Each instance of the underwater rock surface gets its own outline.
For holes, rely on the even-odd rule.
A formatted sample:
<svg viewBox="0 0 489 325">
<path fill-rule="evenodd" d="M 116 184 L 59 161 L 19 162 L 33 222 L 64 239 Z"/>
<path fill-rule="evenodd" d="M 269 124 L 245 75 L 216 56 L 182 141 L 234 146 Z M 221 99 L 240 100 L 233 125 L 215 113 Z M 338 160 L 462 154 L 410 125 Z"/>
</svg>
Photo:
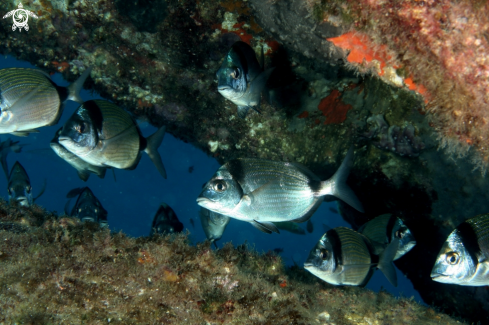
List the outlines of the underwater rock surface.
<svg viewBox="0 0 489 325">
<path fill-rule="evenodd" d="M 29 20 L 30 31 L 12 32 L 12 20 L 0 19 L 0 53 L 28 61 L 49 72 L 60 72 L 68 80 L 73 80 L 89 66 L 93 66 L 90 87 L 141 119 L 156 126 L 167 125 L 167 131 L 213 156 L 221 163 L 237 157 L 256 157 L 303 163 L 322 179 L 329 178 L 338 167 L 350 146 L 354 143 L 356 160 L 349 183 L 365 207 L 366 214 L 360 214 L 347 207 L 342 207 L 342 215 L 355 228 L 381 214 L 392 213 L 402 218 L 417 240 L 416 248 L 395 263 L 412 282 L 425 301 L 453 314 L 475 321 L 488 319 L 487 298 L 483 293 L 474 294 L 474 289 L 439 284 L 432 281 L 429 275 L 437 254 L 447 235 L 463 220 L 489 211 L 489 182 L 477 172 L 472 172 L 474 165 L 467 160 L 453 158 L 452 150 L 438 149 L 440 144 L 451 143 L 439 138 L 438 126 L 426 110 L 425 98 L 410 89 L 394 70 L 386 70 L 383 78 L 360 73 L 344 65 L 346 53 L 325 40 L 336 37 L 348 30 L 340 18 L 328 17 L 328 24 L 318 23 L 317 17 L 322 17 L 327 8 L 307 6 L 299 1 L 250 1 L 257 7 L 254 12 L 244 1 L 165 1 L 166 11 L 151 26 L 153 32 L 145 32 L 119 11 L 114 1 L 34 1 L 24 4 L 26 9 L 34 11 L 39 18 Z M 262 101 L 261 115 L 252 112 L 244 121 L 236 117 L 236 106 L 220 97 L 214 78 L 222 59 L 237 38 L 249 43 L 259 54 L 263 46 L 266 67 L 275 66 L 279 77 L 270 76 L 273 87 L 268 102 Z M 376 147 L 383 137 L 368 139 L 362 135 L 369 132 L 368 119 L 381 114 L 389 128 L 409 131 L 409 136 L 419 144 L 412 157 Z M 7 12 L 17 7 L 17 2 L 10 0 L 0 3 L 0 12 Z M 401 143 L 404 151 L 413 152 L 413 148 Z M 296 24 L 287 24 L 292 15 Z M 472 157 L 470 148 L 463 154 Z M 290 97 L 285 97 L 284 93 L 295 93 Z M 465 102 L 456 101 L 462 107 Z"/>
<path fill-rule="evenodd" d="M 382 324 L 386 323 L 405 324 L 462 324 L 448 316 L 418 304 L 407 298 L 396 299 L 386 292 L 375 293 L 369 290 L 353 287 L 340 288 L 328 285 L 299 268 L 285 269 L 281 259 L 273 252 L 261 254 L 248 250 L 244 245 L 234 248 L 230 243 L 217 251 L 211 251 L 209 243 L 190 246 L 185 235 L 159 236 L 132 239 L 121 233 L 113 234 L 94 223 L 82 224 L 66 216 L 56 221 L 56 215 L 45 212 L 37 206 L 27 208 L 0 202 L 0 224 L 11 223 L 21 224 L 30 229 L 24 232 L 10 231 L 0 227 L 0 321 L 8 323 L 33 324 L 63 323 L 70 324 L 100 324 L 109 322 L 116 324 L 309 324 Z"/>
</svg>

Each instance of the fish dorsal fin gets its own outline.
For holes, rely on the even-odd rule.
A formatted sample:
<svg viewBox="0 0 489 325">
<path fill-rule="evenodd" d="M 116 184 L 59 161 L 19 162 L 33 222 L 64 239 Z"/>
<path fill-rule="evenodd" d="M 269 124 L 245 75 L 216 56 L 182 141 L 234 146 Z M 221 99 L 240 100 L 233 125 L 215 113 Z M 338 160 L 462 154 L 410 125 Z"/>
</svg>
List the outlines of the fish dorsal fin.
<svg viewBox="0 0 489 325">
<path fill-rule="evenodd" d="M 314 180 L 320 180 L 318 176 L 316 175 L 310 170 L 305 166 L 299 163 L 295 162 L 290 162 L 289 164 L 293 166 L 299 171 L 308 177 L 309 179 Z"/>
<path fill-rule="evenodd" d="M 273 232 L 280 233 L 277 227 L 271 222 L 259 222 L 255 220 L 254 220 L 250 222 L 250 224 L 259 230 L 265 233 L 270 234 Z"/>
</svg>

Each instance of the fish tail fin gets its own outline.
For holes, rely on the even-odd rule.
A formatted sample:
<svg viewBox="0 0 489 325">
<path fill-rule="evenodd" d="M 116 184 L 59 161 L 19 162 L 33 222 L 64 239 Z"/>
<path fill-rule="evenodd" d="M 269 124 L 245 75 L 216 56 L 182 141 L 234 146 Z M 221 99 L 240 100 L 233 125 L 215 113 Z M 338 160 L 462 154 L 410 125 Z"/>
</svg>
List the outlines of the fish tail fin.
<svg viewBox="0 0 489 325">
<path fill-rule="evenodd" d="M 145 151 L 148 155 L 160 173 L 166 180 L 167 174 L 160 155 L 158 149 L 162 142 L 165 134 L 166 126 L 164 126 L 159 128 L 156 132 L 147 138 L 147 145 Z"/>
<path fill-rule="evenodd" d="M 80 92 L 83 88 L 83 86 L 91 71 L 93 67 L 91 66 L 86 69 L 78 79 L 70 85 L 68 87 L 68 95 L 67 99 L 70 100 L 80 103 L 84 103 L 80 96 Z"/>
<path fill-rule="evenodd" d="M 360 212 L 364 212 L 363 207 L 359 200 L 353 191 L 346 183 L 351 168 L 353 164 L 353 155 L 354 157 L 353 147 L 351 147 L 339 168 L 332 177 L 328 180 L 321 182 L 321 188 L 318 195 L 332 195 L 340 199 Z"/>
<path fill-rule="evenodd" d="M 399 241 L 396 237 L 385 249 L 380 255 L 379 258 L 378 268 L 381 270 L 388 280 L 393 286 L 397 287 L 397 276 L 393 261 L 397 252 L 399 244 Z"/>
</svg>

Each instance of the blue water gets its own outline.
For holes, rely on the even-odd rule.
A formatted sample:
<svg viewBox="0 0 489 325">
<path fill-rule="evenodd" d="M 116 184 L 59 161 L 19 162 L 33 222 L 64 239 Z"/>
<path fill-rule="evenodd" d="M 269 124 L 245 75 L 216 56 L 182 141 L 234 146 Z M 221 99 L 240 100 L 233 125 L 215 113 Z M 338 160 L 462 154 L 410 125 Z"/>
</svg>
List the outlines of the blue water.
<svg viewBox="0 0 489 325">
<path fill-rule="evenodd" d="M 169 178 L 164 180 L 145 154 L 136 169 L 131 171 L 115 170 L 116 182 L 110 169 L 103 180 L 94 175 L 85 183 L 79 179 L 75 170 L 52 151 L 49 144 L 55 133 L 73 113 L 79 104 L 69 101 L 66 106 L 58 125 L 41 128 L 39 133 L 23 138 L 5 134 L 0 135 L 2 142 L 10 137 L 15 141 L 28 144 L 20 154 L 11 153 L 8 159 L 10 169 L 17 159 L 24 167 L 29 175 L 35 196 L 40 190 L 44 179 L 48 180 L 46 192 L 35 202 L 47 209 L 62 214 L 67 201 L 66 196 L 67 192 L 76 187 L 89 186 L 108 212 L 109 228 L 114 231 L 121 231 L 133 237 L 149 235 L 152 220 L 161 201 L 171 206 L 190 234 L 193 243 L 203 242 L 205 238 L 198 215 L 199 207 L 195 201 L 203 186 L 220 166 L 217 162 L 193 146 L 176 139 L 170 134 L 166 135 L 159 150 Z M 350 227 L 339 215 L 329 211 L 336 203 L 323 203 L 311 219 L 314 225 L 313 233 L 305 235 L 295 235 L 282 230 L 280 234 L 265 235 L 248 224 L 232 219 L 217 246 L 231 241 L 235 246 L 246 242 L 260 252 L 264 252 L 278 248 L 283 248 L 282 255 L 287 265 L 297 264 L 302 265 L 307 257 L 309 252 L 323 234 L 323 224 L 330 228 L 341 226 Z M 402 273 L 397 271 L 398 287 L 394 288 L 387 280 L 380 271 L 376 271 L 367 288 L 377 292 L 382 288 L 396 296 L 413 297 L 422 304 L 422 299 Z M 36 68 L 30 64 L 8 57 L 0 59 L 0 68 L 13 67 Z M 142 121 L 140 127 L 144 136 L 148 136 L 155 132 L 156 128 Z M 69 85 L 58 73 L 52 76 L 54 82 L 61 86 Z M 84 90 L 81 95 L 84 100 L 102 98 L 97 95 Z M 7 200 L 7 180 L 3 177 L 3 197 Z M 193 173 L 189 173 L 190 166 L 194 167 Z M 190 224 L 192 219 L 195 227 Z M 305 223 L 300 225 L 305 229 Z"/>
</svg>

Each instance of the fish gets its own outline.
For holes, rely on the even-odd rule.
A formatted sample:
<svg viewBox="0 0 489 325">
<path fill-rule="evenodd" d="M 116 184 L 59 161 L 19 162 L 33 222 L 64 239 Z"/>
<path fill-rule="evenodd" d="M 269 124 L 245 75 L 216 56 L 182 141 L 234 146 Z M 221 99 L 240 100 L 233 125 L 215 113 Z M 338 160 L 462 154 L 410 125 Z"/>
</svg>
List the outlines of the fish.
<svg viewBox="0 0 489 325">
<path fill-rule="evenodd" d="M 218 92 L 225 98 L 237 105 L 237 112 L 239 117 L 244 119 L 251 108 L 260 113 L 259 109 L 261 94 L 265 87 L 267 81 L 274 69 L 273 67 L 264 71 L 258 62 L 256 54 L 249 44 L 239 41 L 234 43 L 224 59 L 222 64 L 216 74 L 218 81 Z"/>
<path fill-rule="evenodd" d="M 284 248 L 277 248 L 273 249 L 273 252 L 277 254 L 279 254 L 283 252 L 284 250 Z"/>
<path fill-rule="evenodd" d="M 383 271 L 389 281 L 395 286 L 397 286 L 397 279 L 391 256 L 395 254 L 396 245 L 391 245 L 388 249 L 390 256 L 386 255 L 387 259 L 382 259 L 372 253 L 372 248 L 369 240 L 361 234 L 351 229 L 344 227 L 337 227 L 326 232 L 312 249 L 304 265 L 305 269 L 326 282 L 336 285 L 365 286 L 371 277 L 376 266 Z"/>
<path fill-rule="evenodd" d="M 380 255 L 389 244 L 396 238 L 399 240 L 399 245 L 394 260 L 397 260 L 411 250 L 416 244 L 415 238 L 410 231 L 404 224 L 401 219 L 391 214 L 385 214 L 377 217 L 360 227 L 358 231 L 370 239 L 371 242 L 374 247 L 374 253 Z"/>
<path fill-rule="evenodd" d="M 230 220 L 230 217 L 214 212 L 204 208 L 201 208 L 199 212 L 202 227 L 207 238 L 212 244 L 213 242 L 216 248 L 217 248 L 216 242 L 221 238 Z"/>
<path fill-rule="evenodd" d="M 93 193 L 89 187 L 82 187 L 70 190 L 67 195 L 67 198 L 72 198 L 78 196 L 76 202 L 71 211 L 70 216 L 78 218 L 83 222 L 91 222 L 98 223 L 103 228 L 108 228 L 108 212 L 104 208 L 99 200 Z M 69 201 L 65 208 L 66 211 Z"/>
<path fill-rule="evenodd" d="M 191 173 L 194 171 L 194 166 L 190 166 L 188 169 L 188 172 Z"/>
<path fill-rule="evenodd" d="M 306 227 L 306 229 L 308 233 L 312 233 L 314 230 L 314 226 L 311 220 L 308 220 Z"/>
<path fill-rule="evenodd" d="M 489 285 L 489 243 L 488 239 L 489 231 L 489 214 L 482 214 L 465 221 L 455 228 L 450 234 L 444 243 L 437 257 L 431 273 L 431 277 L 433 281 L 444 283 L 455 284 L 465 286 L 485 286 Z"/>
<path fill-rule="evenodd" d="M 165 203 L 161 203 L 153 219 L 151 230 L 150 232 L 150 236 L 157 234 L 170 234 L 180 232 L 182 232 L 184 228 L 183 224 L 180 222 L 176 214 L 172 208 Z"/>
<path fill-rule="evenodd" d="M 17 201 L 20 205 L 25 206 L 30 206 L 34 204 L 35 200 L 39 198 L 44 192 L 46 187 L 46 183 L 45 182 L 39 194 L 34 198 L 29 177 L 23 166 L 17 161 L 16 161 L 12 169 L 8 178 L 8 192 L 9 202 L 13 201 Z"/>
<path fill-rule="evenodd" d="M 312 215 L 323 201 L 324 195 L 332 195 L 344 201 L 359 211 L 363 212 L 362 205 L 354 193 L 346 183 L 353 159 L 353 149 L 351 148 L 337 171 L 330 179 L 322 181 L 306 167 L 299 164 L 254 158 L 247 158 L 235 159 L 223 164 L 206 184 L 196 200 L 199 205 L 212 211 L 226 215 L 239 220 L 249 222 L 258 229 L 267 233 L 278 232 L 277 227 L 271 222 L 282 222 L 286 221 L 303 222 L 309 220 Z"/>
<path fill-rule="evenodd" d="M 55 153 L 73 167 L 75 168 L 80 179 L 86 182 L 89 178 L 90 174 L 93 173 L 99 177 L 103 179 L 105 176 L 106 171 L 106 167 L 95 166 L 83 160 L 76 155 L 67 150 L 64 146 L 60 145 L 58 139 L 62 129 L 61 127 L 56 133 L 54 138 L 50 141 L 50 146 Z"/>
<path fill-rule="evenodd" d="M 66 101 L 71 100 L 80 103 L 84 102 L 80 96 L 80 92 L 86 79 L 90 75 L 91 67 L 86 69 L 78 79 L 68 87 L 62 87 L 55 84 L 51 79 L 49 75 L 42 71 L 37 69 L 19 68 L 8 68 L 0 70 L 0 133 L 10 133 L 19 136 L 26 136 L 30 133 L 37 132 L 37 128 L 56 124 L 62 114 Z"/>
<path fill-rule="evenodd" d="M 9 138 L 6 140 L 1 142 L 0 145 L 0 159 L 2 167 L 7 178 L 8 180 L 9 176 L 9 170 L 7 161 L 7 157 L 10 152 L 18 153 L 21 152 L 22 148 L 28 144 L 19 144 L 19 141 L 13 141 Z"/>
<path fill-rule="evenodd" d="M 189 220 L 193 228 L 195 228 L 194 220 L 191 218 Z"/>
<path fill-rule="evenodd" d="M 304 235 L 306 234 L 306 232 L 294 222 L 273 222 L 273 223 L 278 229 L 287 231 L 295 234 Z"/>
<path fill-rule="evenodd" d="M 69 151 L 91 165 L 105 168 L 132 169 L 136 168 L 140 160 L 142 151 L 146 152 L 162 176 L 167 177 L 165 168 L 158 150 L 165 134 L 165 126 L 161 127 L 152 135 L 147 138 L 143 137 L 139 128 L 129 113 L 111 102 L 102 100 L 90 100 L 82 104 L 65 123 L 58 137 L 58 142 Z"/>
</svg>

